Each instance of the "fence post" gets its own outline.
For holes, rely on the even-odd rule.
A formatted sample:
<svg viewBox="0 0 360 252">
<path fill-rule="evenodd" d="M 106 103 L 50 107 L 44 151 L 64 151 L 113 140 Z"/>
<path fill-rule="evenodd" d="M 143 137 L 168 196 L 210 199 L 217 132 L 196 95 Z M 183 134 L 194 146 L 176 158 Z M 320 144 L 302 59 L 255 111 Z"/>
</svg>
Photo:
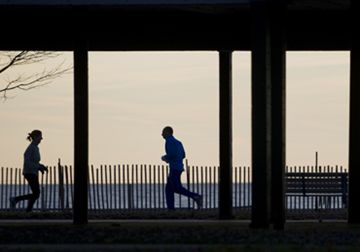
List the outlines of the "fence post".
<svg viewBox="0 0 360 252">
<path fill-rule="evenodd" d="M 128 191 L 127 189 L 128 199 L 128 207 L 129 209 L 133 209 L 133 192 L 132 183 L 130 181 L 130 176 L 129 171 L 130 173 L 129 165 L 125 166 L 127 167 L 127 181 L 128 185 L 127 183 Z"/>
<path fill-rule="evenodd" d="M 348 189 L 348 185 L 347 180 L 348 182 L 347 174 L 345 173 L 341 173 L 341 180 L 342 196 L 342 207 L 347 207 L 347 199 Z"/>
<path fill-rule="evenodd" d="M 41 209 L 43 213 L 45 209 L 45 201 L 44 194 L 42 193 L 41 196 Z M 43 192 L 44 192 L 44 187 L 42 184 L 41 188 L 42 192 Z"/>
<path fill-rule="evenodd" d="M 190 190 L 190 175 L 188 161 L 189 160 L 185 159 L 186 169 L 186 173 L 187 185 L 187 189 Z M 188 209 L 190 209 L 190 198 L 188 198 Z"/>
<path fill-rule="evenodd" d="M 128 204 L 129 209 L 133 209 L 134 208 L 133 195 L 133 186 L 132 184 L 128 184 L 128 202 L 129 206 Z"/>
<path fill-rule="evenodd" d="M 60 208 L 63 212 L 64 208 L 64 180 L 63 167 L 61 165 L 61 160 L 59 157 L 58 162 L 58 168 L 59 188 L 59 192 Z"/>
<path fill-rule="evenodd" d="M 44 193 L 42 193 L 40 194 L 41 200 L 40 198 L 41 202 L 41 211 L 44 211 L 45 207 L 45 202 Z M 42 174 L 41 177 L 41 192 L 44 192 L 44 174 Z M 20 185 L 20 180 L 19 183 Z"/>
</svg>

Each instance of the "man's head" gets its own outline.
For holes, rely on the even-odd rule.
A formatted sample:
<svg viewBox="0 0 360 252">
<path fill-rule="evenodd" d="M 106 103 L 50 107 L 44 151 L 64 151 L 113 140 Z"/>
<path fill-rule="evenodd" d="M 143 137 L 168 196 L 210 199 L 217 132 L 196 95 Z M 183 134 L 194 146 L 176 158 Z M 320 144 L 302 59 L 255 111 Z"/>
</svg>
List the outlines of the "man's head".
<svg viewBox="0 0 360 252">
<path fill-rule="evenodd" d="M 162 133 L 162 137 L 165 139 L 168 137 L 173 135 L 173 131 L 172 127 L 168 126 L 167 126 L 163 129 Z"/>
</svg>

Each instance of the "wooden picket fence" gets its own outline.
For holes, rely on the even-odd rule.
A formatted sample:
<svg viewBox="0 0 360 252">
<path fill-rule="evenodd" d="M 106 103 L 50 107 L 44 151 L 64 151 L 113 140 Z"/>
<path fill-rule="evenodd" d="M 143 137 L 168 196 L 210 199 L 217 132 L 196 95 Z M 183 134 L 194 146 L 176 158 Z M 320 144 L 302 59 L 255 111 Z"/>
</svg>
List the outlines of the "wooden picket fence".
<svg viewBox="0 0 360 252">
<path fill-rule="evenodd" d="M 168 167 L 164 165 L 127 165 L 100 165 L 99 167 L 89 166 L 88 187 L 88 206 L 90 210 L 150 209 L 159 209 L 166 208 L 165 187 L 168 171 Z M 73 179 L 74 175 L 73 167 L 69 165 L 62 165 L 59 160 L 58 165 L 48 167 L 49 172 L 44 174 L 39 173 L 41 194 L 34 206 L 34 210 L 45 210 L 58 211 L 72 209 L 74 197 Z M 191 191 L 199 193 L 204 196 L 203 205 L 205 209 L 218 208 L 218 182 L 219 166 L 191 166 L 186 163 L 186 169 L 182 176 L 183 185 Z M 17 168 L 7 168 L 1 167 L 0 174 L 1 178 L 0 191 L 0 209 L 7 210 L 10 206 L 9 197 L 30 193 L 30 189 L 23 177 L 21 169 Z M 233 207 L 247 211 L 251 210 L 251 167 L 233 167 Z M 287 172 L 347 172 L 342 166 L 329 167 L 331 166 L 321 167 L 308 166 L 304 167 L 287 167 Z M 304 200 L 301 195 L 293 197 L 286 197 L 286 204 L 288 209 L 300 209 L 311 208 L 310 204 L 303 205 Z M 195 208 L 194 202 L 188 198 L 175 194 L 175 208 Z M 345 207 L 337 203 L 338 199 L 334 198 L 330 206 L 331 210 Z M 16 209 L 26 209 L 26 202 L 19 202 Z"/>
<path fill-rule="evenodd" d="M 66 206 L 65 202 L 72 201 L 73 199 L 73 177 L 72 170 L 61 166 L 48 166 L 48 172 L 44 174 L 39 173 L 39 180 L 41 193 L 39 198 L 34 205 L 34 209 L 49 210 L 55 210 L 64 209 L 70 206 L 69 202 Z M 0 199 L 0 209 L 9 209 L 11 205 L 9 201 L 10 197 L 32 193 L 28 185 L 22 174 L 22 169 L 18 168 L 7 168 L 1 167 L 0 174 L 1 178 L 0 191 L 1 198 Z M 17 204 L 17 209 L 25 209 L 28 202 L 22 201 Z"/>
</svg>

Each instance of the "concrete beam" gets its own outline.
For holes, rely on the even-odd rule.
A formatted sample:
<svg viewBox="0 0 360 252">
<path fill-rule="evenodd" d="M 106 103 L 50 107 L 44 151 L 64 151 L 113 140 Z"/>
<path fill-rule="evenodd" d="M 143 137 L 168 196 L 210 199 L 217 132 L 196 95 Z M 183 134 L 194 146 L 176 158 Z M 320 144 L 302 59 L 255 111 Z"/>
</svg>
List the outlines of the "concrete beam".
<svg viewBox="0 0 360 252">
<path fill-rule="evenodd" d="M 220 160 L 219 183 L 219 219 L 232 219 L 232 51 L 220 51 L 219 56 L 220 82 L 219 80 L 220 100 L 220 116 L 219 114 L 220 124 L 219 140 L 220 146 Z"/>
<path fill-rule="evenodd" d="M 278 1 L 277 8 L 272 10 L 271 15 L 271 71 L 271 106 L 272 110 L 271 119 L 271 188 L 271 219 L 274 229 L 282 230 L 284 228 L 285 220 L 285 198 L 284 181 L 286 162 L 286 41 L 285 26 L 284 28 L 286 17 L 286 5 Z"/>
<path fill-rule="evenodd" d="M 352 45 L 350 57 L 350 107 L 349 130 L 349 189 L 348 222 L 354 224 L 360 224 L 360 205 L 358 203 L 360 192 L 360 157 L 359 153 L 360 147 L 360 115 L 359 111 L 360 105 L 360 44 L 358 24 L 360 20 L 360 6 L 359 1 L 353 0 L 352 21 Z"/>
<path fill-rule="evenodd" d="M 270 18 L 268 9 L 266 3 L 253 4 L 252 34 L 252 206 L 251 227 L 256 228 L 268 228 L 270 223 L 270 203 L 271 159 L 271 92 L 271 53 Z"/>
<path fill-rule="evenodd" d="M 88 136 L 89 121 L 88 116 L 88 53 L 86 43 L 78 43 L 74 51 L 74 104 L 75 102 L 74 110 L 74 158 L 74 195 L 73 218 L 74 224 L 87 224 L 88 220 L 88 215 L 87 211 L 88 203 L 88 162 L 89 158 L 88 147 L 89 143 Z"/>
</svg>

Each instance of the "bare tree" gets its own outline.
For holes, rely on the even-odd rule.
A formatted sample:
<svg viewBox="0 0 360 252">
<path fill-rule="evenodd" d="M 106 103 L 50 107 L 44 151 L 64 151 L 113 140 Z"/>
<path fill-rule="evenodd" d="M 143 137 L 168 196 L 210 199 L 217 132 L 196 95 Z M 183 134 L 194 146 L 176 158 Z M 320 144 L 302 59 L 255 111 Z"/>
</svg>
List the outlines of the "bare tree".
<svg viewBox="0 0 360 252">
<path fill-rule="evenodd" d="M 54 66 L 49 69 L 45 67 L 41 71 L 34 73 L 26 74 L 17 72 L 14 76 L 10 77 L 6 76 L 0 84 L 0 99 L 7 99 L 9 92 L 17 90 L 22 90 L 26 91 L 32 89 L 48 84 L 55 79 L 72 72 L 73 66 L 65 66 L 63 61 Z M 36 64 L 44 64 L 49 60 L 57 58 L 63 54 L 58 52 L 48 51 L 4 51 L 0 53 L 0 76 L 12 69 L 22 66 Z"/>
</svg>

